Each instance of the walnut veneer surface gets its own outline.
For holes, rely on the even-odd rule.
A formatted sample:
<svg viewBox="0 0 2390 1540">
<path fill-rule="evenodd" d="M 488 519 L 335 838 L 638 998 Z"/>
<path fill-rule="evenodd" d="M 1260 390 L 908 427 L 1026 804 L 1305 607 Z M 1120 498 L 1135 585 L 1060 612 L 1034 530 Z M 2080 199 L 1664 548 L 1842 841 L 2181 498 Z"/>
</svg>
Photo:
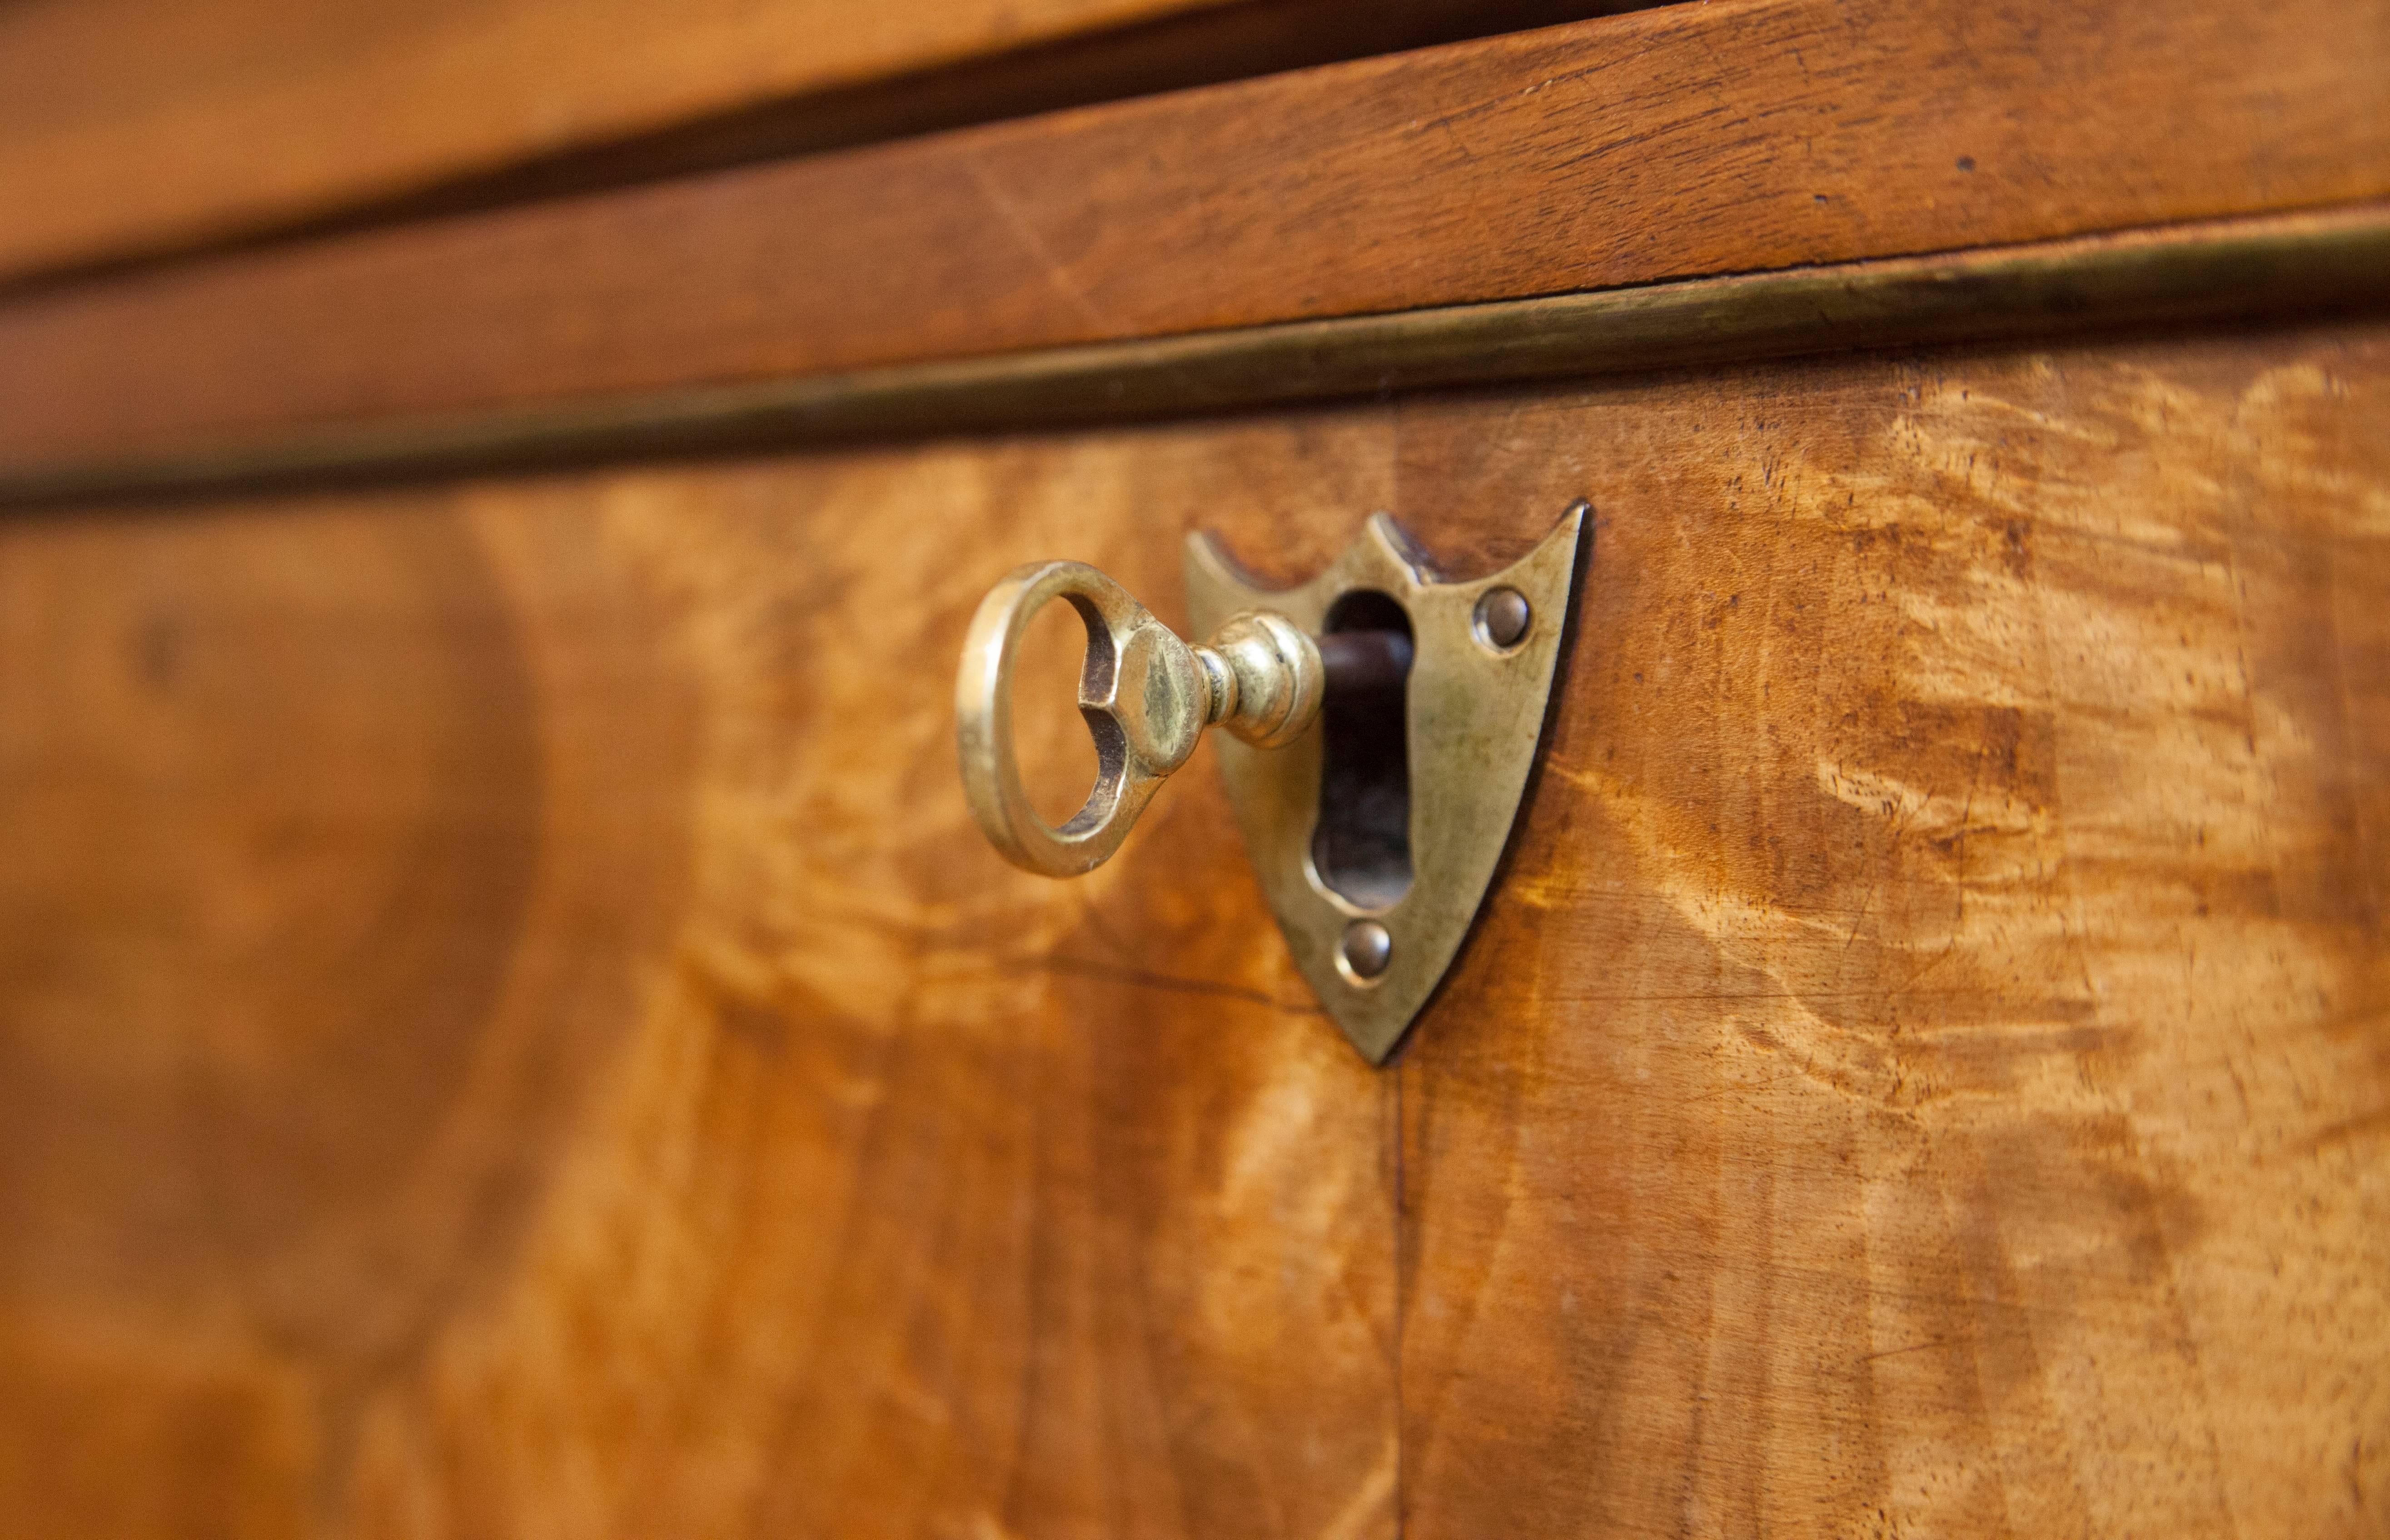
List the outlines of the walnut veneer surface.
<svg viewBox="0 0 2390 1540">
<path fill-rule="evenodd" d="M 164 509 L 18 515 L 0 526 L 0 1501 L 25 1534 L 605 1535 L 2380 1534 L 2390 1518 L 2390 329 L 2359 323 L 2125 343 L 1849 358 L 1254 418 Z M 952 764 L 949 663 L 979 591 L 1014 561 L 1060 553 L 1097 561 L 1175 615 L 1179 535 L 1207 526 L 1266 573 L 1301 577 L 1384 507 L 1464 571 L 1517 555 L 1578 494 L 1600 514 L 1547 756 L 1479 932 L 1394 1070 L 1371 1072 L 1315 1010 L 1258 897 L 1207 764 L 1181 777 L 1118 861 L 1076 885 L 1009 872 L 969 825 Z"/>
</svg>

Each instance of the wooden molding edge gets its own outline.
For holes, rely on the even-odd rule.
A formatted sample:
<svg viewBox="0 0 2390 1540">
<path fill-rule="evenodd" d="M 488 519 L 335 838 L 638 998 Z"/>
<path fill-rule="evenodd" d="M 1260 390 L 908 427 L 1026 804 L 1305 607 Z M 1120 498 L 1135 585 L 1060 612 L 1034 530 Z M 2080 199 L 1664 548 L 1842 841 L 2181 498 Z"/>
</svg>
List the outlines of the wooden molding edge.
<svg viewBox="0 0 2390 1540">
<path fill-rule="evenodd" d="M 526 407 L 363 422 L 128 456 L 0 464 L 0 507 L 179 498 L 804 447 L 842 442 L 1093 425 L 1433 390 L 1593 377 L 1842 351 L 1981 341 L 2375 309 L 2390 299 L 2390 201 L 2328 210 L 2178 225 L 2003 248 L 1818 266 L 1409 312 L 1254 327 L 780 379 L 614 395 Z"/>
<path fill-rule="evenodd" d="M 1029 17 L 1022 36 L 951 58 L 933 56 L 853 81 L 806 79 L 776 95 L 762 81 L 685 119 L 594 129 L 555 148 L 517 147 L 495 158 L 432 159 L 380 181 L 337 176 L 312 196 L 271 196 L 251 208 L 203 176 L 175 188 L 177 196 L 218 195 L 180 218 L 154 217 L 118 226 L 118 200 L 81 211 L 78 237 L 41 246 L 42 234 L 0 223 L 0 306 L 63 287 L 116 280 L 176 263 L 267 250 L 426 220 L 482 213 L 1089 106 L 1578 21 L 1661 4 L 1666 0 L 1232 0 L 1196 5 L 1111 6 L 1111 19 L 1057 32 L 1047 11 Z M 254 179 L 254 145 L 212 163 L 219 185 L 228 165 Z M 28 157 L 0 131 L 0 178 Z M 44 229 L 78 212 L 46 207 Z M 188 140 L 192 123 L 177 118 L 171 126 Z"/>
<path fill-rule="evenodd" d="M 2390 199 L 2390 0 L 2134 5 L 2126 0 L 1714 0 L 490 211 L 176 263 L 27 294 L 0 306 L 0 463 L 142 454 L 330 428 L 920 365 L 1987 248 Z"/>
<path fill-rule="evenodd" d="M 801 0 L 672 7 L 540 0 L 500 7 L 397 4 L 314 16 L 291 0 L 186 18 L 173 0 L 124 0 L 81 6 L 52 1 L 13 6 L 0 20 L 0 91 L 35 80 L 52 83 L 0 127 L 0 273 L 14 278 L 121 257 L 185 250 L 522 162 L 777 99 L 854 90 L 1000 54 L 1057 46 L 1223 8 L 1229 0 L 978 0 L 851 20 L 841 5 Z M 303 136 L 305 154 L 279 148 Z"/>
</svg>

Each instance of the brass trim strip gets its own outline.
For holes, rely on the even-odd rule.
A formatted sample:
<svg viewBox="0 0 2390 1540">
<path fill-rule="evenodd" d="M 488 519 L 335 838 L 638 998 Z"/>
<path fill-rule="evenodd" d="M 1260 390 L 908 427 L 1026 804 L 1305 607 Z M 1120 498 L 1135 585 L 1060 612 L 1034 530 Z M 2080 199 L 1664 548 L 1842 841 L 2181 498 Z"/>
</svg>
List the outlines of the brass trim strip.
<svg viewBox="0 0 2390 1540">
<path fill-rule="evenodd" d="M 1590 377 L 1811 353 L 2372 309 L 2390 299 L 2390 203 L 2173 226 L 2006 248 L 1776 271 L 1431 310 L 1249 327 L 827 375 L 495 409 L 466 415 L 333 425 L 249 443 L 210 443 L 52 463 L 0 464 L 0 507 L 184 497 L 810 446 L 841 442 L 1098 424 L 1439 389 Z"/>
</svg>

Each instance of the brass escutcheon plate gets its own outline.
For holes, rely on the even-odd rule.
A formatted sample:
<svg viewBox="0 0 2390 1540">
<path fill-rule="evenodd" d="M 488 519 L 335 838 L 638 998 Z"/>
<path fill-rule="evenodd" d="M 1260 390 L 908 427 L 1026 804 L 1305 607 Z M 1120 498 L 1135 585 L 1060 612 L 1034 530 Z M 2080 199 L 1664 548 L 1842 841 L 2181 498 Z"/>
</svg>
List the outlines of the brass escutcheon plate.
<svg viewBox="0 0 2390 1540">
<path fill-rule="evenodd" d="M 1340 597 L 1363 590 L 1388 596 L 1407 612 L 1414 636 L 1406 707 L 1411 880 L 1398 897 L 1380 905 L 1358 905 L 1325 881 L 1313 860 L 1326 732 L 1318 721 L 1287 747 L 1264 751 L 1230 739 L 1217 743 L 1218 762 L 1253 863 L 1299 968 L 1354 1046 L 1373 1064 L 1384 1062 L 1426 1004 L 1458 952 L 1498 866 L 1534 765 L 1574 592 L 1574 579 L 1590 509 L 1576 503 L 1533 553 L 1503 571 L 1468 581 L 1445 581 L 1388 514 L 1373 514 L 1352 544 L 1320 575 L 1289 591 L 1265 590 L 1241 574 L 1207 533 L 1190 534 L 1185 558 L 1190 620 L 1200 635 L 1243 610 L 1271 610 L 1317 635 Z M 1357 920 L 1376 920 L 1392 939 L 1382 971 L 1365 980 L 1342 960 L 1346 930 Z M 1523 596 L 1529 611 L 1523 635 L 1499 640 L 1488 635 L 1479 601 L 1503 587 Z"/>
</svg>

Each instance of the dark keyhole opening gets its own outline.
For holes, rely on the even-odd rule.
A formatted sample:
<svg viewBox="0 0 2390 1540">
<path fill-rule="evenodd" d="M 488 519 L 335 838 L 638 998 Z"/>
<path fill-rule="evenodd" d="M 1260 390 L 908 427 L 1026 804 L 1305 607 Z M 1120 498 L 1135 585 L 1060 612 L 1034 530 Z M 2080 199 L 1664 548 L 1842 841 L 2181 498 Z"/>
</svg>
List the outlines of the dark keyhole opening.
<svg viewBox="0 0 2390 1540">
<path fill-rule="evenodd" d="M 1390 905 L 1406 892 L 1411 880 L 1406 684 L 1413 658 L 1413 632 L 1404 608 L 1384 593 L 1364 590 L 1345 594 L 1330 609 L 1319 644 L 1327 679 L 1323 705 L 1324 757 L 1312 859 L 1322 881 L 1351 903 L 1368 909 Z"/>
</svg>

